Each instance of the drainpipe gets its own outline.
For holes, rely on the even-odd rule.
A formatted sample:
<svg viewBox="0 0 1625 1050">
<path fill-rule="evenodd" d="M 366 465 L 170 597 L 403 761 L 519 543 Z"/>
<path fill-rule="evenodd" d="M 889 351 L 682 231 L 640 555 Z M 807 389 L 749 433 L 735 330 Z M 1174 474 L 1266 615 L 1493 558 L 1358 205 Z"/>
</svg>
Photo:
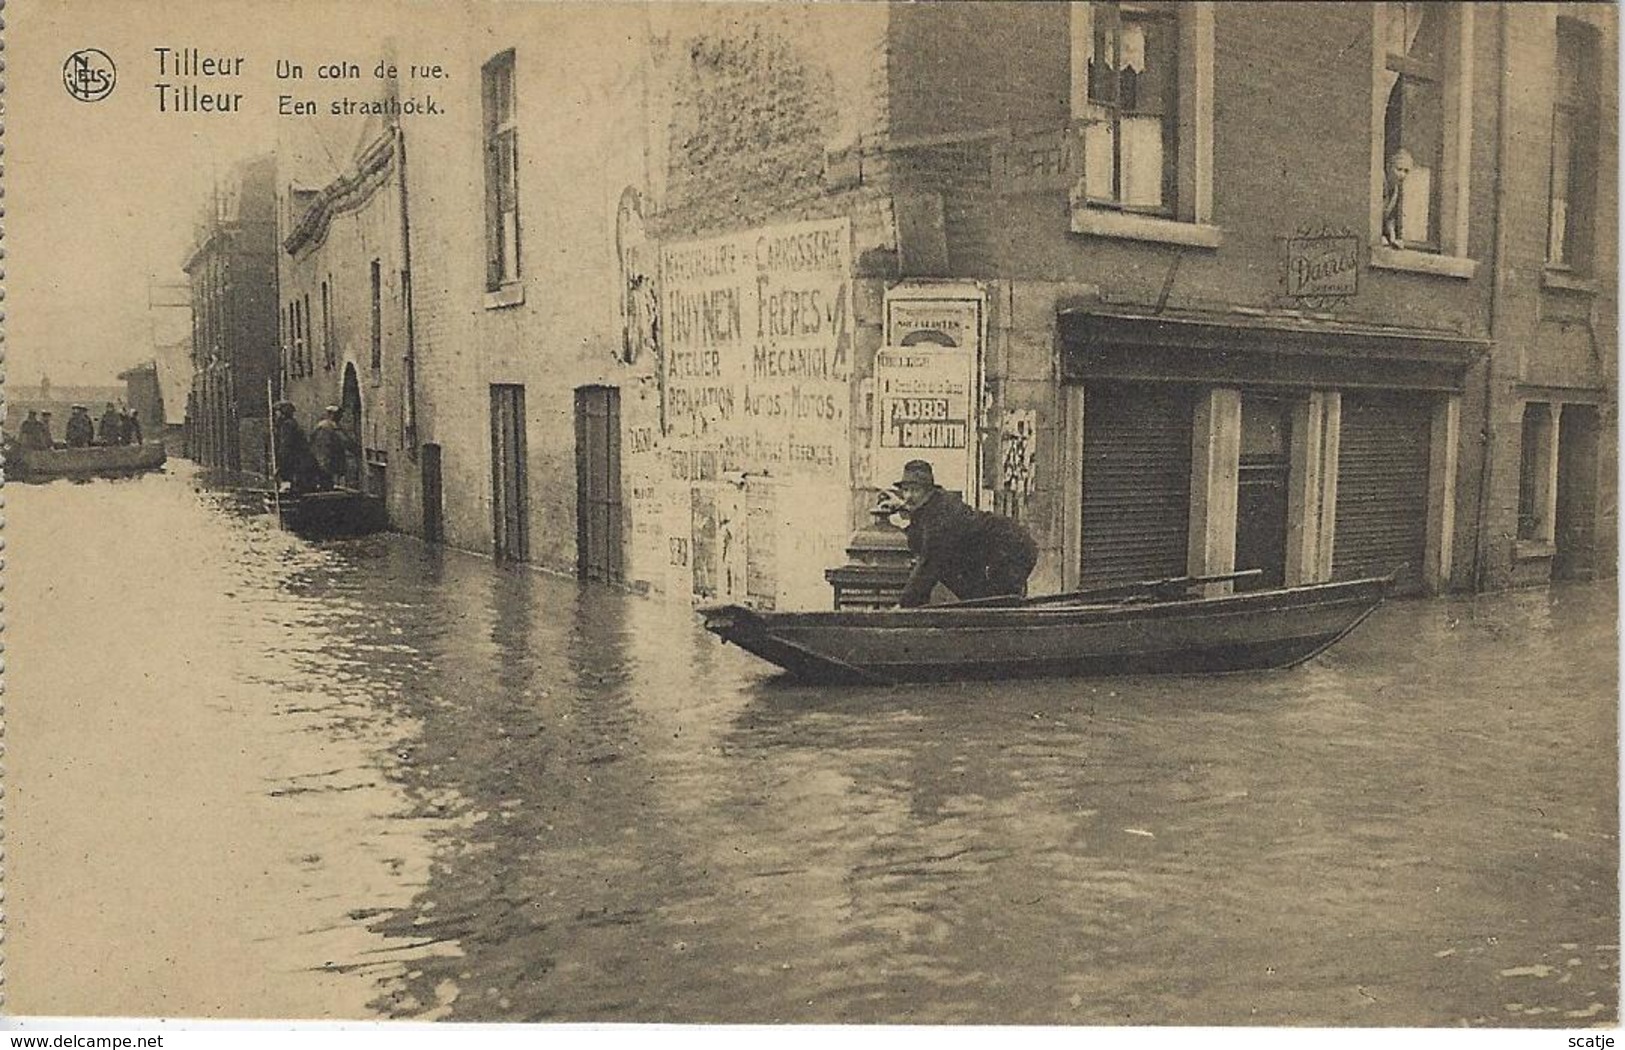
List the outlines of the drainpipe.
<svg viewBox="0 0 1625 1050">
<path fill-rule="evenodd" d="M 1510 35 L 1508 5 L 1498 5 L 1499 63 L 1497 110 L 1497 155 L 1494 196 L 1495 235 L 1493 245 L 1493 276 L 1490 291 L 1490 330 L 1491 350 L 1485 362 L 1484 387 L 1484 421 L 1481 440 L 1483 446 L 1482 465 L 1474 540 L 1473 592 L 1482 594 L 1486 585 L 1486 533 L 1493 476 L 1494 450 L 1494 374 L 1504 332 L 1505 286 L 1508 262 L 1505 175 L 1511 154 L 1511 137 L 1508 117 L 1510 89 L 1509 78 Z"/>
<path fill-rule="evenodd" d="M 412 284 L 412 261 L 404 131 L 398 120 L 394 127 L 394 142 L 398 181 L 399 207 L 401 224 L 402 290 L 406 335 L 406 347 L 403 361 L 406 392 L 404 430 L 403 438 L 409 458 L 415 462 L 418 458 L 416 361 L 415 350 L 415 315 Z"/>
</svg>

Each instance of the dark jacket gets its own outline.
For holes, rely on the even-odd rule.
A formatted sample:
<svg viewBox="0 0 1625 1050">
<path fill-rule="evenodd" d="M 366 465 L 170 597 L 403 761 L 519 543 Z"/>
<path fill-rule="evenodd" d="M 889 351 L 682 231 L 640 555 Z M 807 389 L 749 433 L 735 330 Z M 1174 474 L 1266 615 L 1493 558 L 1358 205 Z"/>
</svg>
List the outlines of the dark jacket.
<svg viewBox="0 0 1625 1050">
<path fill-rule="evenodd" d="M 347 461 L 351 443 L 348 435 L 333 420 L 324 418 L 313 427 L 309 439 L 310 450 L 321 470 L 332 480 L 337 481 L 347 476 Z"/>
<path fill-rule="evenodd" d="M 100 419 L 97 437 L 102 445 L 119 445 L 124 443 L 124 429 L 122 416 L 115 410 L 104 411 Z"/>
<path fill-rule="evenodd" d="M 48 450 L 52 445 L 43 422 L 37 419 L 24 421 L 20 426 L 18 436 L 19 442 L 24 449 L 35 450 Z"/>
<path fill-rule="evenodd" d="M 93 423 L 91 418 L 87 413 L 77 412 L 70 416 L 66 426 L 66 439 L 69 446 L 74 447 L 86 447 L 92 444 L 93 436 Z"/>
<path fill-rule="evenodd" d="M 280 480 L 288 482 L 297 490 L 318 485 L 317 465 L 309 447 L 305 433 L 297 421 L 290 416 L 280 416 L 275 423 L 275 437 L 276 471 Z"/>
<path fill-rule="evenodd" d="M 910 549 L 916 556 L 915 565 L 899 601 L 904 608 L 926 604 L 935 585 L 940 582 L 962 599 L 1021 593 L 1037 559 L 1036 544 L 1023 526 L 1009 518 L 968 507 L 956 496 L 939 488 L 911 516 L 906 532 Z"/>
</svg>

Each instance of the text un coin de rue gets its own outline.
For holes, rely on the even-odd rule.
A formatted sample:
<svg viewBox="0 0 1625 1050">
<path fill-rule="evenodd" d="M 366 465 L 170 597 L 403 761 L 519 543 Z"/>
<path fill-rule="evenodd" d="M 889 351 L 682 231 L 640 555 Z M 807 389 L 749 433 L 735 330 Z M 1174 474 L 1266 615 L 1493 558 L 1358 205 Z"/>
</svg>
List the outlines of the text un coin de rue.
<svg viewBox="0 0 1625 1050">
<path fill-rule="evenodd" d="M 244 112 L 246 92 L 233 89 L 250 78 L 255 64 L 245 55 L 213 52 L 188 46 L 152 48 L 157 79 L 153 86 L 158 112 L 181 114 L 228 114 Z M 443 64 L 434 63 L 397 63 L 386 60 L 355 61 L 349 58 L 309 65 L 278 57 L 270 69 L 277 81 L 304 81 L 329 84 L 397 81 L 403 79 L 419 82 L 443 81 L 450 78 Z M 278 93 L 278 115 L 313 115 L 323 111 L 335 115 L 434 115 L 444 112 L 444 102 L 433 95 L 403 97 L 343 96 L 321 99 Z"/>
</svg>

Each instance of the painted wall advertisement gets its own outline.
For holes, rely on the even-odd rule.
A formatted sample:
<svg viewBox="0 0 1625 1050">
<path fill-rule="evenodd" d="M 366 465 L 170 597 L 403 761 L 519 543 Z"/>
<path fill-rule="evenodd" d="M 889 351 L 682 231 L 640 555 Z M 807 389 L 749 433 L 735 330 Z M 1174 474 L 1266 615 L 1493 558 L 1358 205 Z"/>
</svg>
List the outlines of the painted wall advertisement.
<svg viewBox="0 0 1625 1050">
<path fill-rule="evenodd" d="M 902 287 L 889 291 L 886 303 L 886 347 L 877 353 L 875 365 L 875 433 L 872 480 L 877 487 L 889 486 L 900 476 L 904 463 L 919 458 L 931 463 L 938 484 L 963 494 L 974 505 L 978 486 L 978 381 L 983 333 L 984 299 L 976 287 Z"/>
<path fill-rule="evenodd" d="M 842 562 L 849 525 L 852 344 L 850 221 L 839 219 L 766 227 L 710 239 L 665 245 L 661 252 L 661 427 L 669 470 L 668 544 L 672 590 L 702 599 L 749 599 L 783 608 L 828 608 L 832 595 L 822 571 Z"/>
</svg>

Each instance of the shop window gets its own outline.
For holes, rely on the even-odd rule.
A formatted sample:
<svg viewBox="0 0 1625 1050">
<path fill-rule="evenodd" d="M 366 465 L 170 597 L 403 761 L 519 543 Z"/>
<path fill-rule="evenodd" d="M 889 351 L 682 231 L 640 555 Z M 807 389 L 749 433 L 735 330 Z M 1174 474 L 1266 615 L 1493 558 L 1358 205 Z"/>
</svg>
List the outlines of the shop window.
<svg viewBox="0 0 1625 1050">
<path fill-rule="evenodd" d="M 1597 115 L 1596 43 L 1592 28 L 1570 18 L 1558 18 L 1549 200 L 1547 262 L 1550 267 L 1585 272 L 1590 270 L 1592 214 L 1598 172 L 1597 143 L 1601 135 Z"/>
<path fill-rule="evenodd" d="M 1219 231 L 1208 225 L 1211 215 L 1213 9 L 1209 3 L 1136 3 L 1094 2 L 1071 5 L 1072 69 L 1071 109 L 1081 156 L 1080 178 L 1073 190 L 1073 232 L 1216 247 Z"/>
<path fill-rule="evenodd" d="M 485 184 L 487 260 L 487 291 L 497 291 L 518 281 L 520 277 L 517 130 L 515 98 L 515 52 L 509 50 L 491 59 L 484 65 L 482 90 L 484 122 Z"/>
<path fill-rule="evenodd" d="M 1552 406 L 1544 403 L 1527 403 L 1524 408 L 1522 421 L 1518 511 L 1518 540 L 1549 544 L 1553 539 L 1553 507 L 1555 495 L 1555 430 Z"/>
<path fill-rule="evenodd" d="M 1471 125 L 1470 50 L 1472 5 L 1407 2 L 1388 2 L 1375 5 L 1377 104 L 1373 133 L 1374 265 L 1471 276 L 1471 267 L 1427 262 L 1419 256 L 1461 257 L 1466 249 L 1469 138 Z"/>
</svg>

